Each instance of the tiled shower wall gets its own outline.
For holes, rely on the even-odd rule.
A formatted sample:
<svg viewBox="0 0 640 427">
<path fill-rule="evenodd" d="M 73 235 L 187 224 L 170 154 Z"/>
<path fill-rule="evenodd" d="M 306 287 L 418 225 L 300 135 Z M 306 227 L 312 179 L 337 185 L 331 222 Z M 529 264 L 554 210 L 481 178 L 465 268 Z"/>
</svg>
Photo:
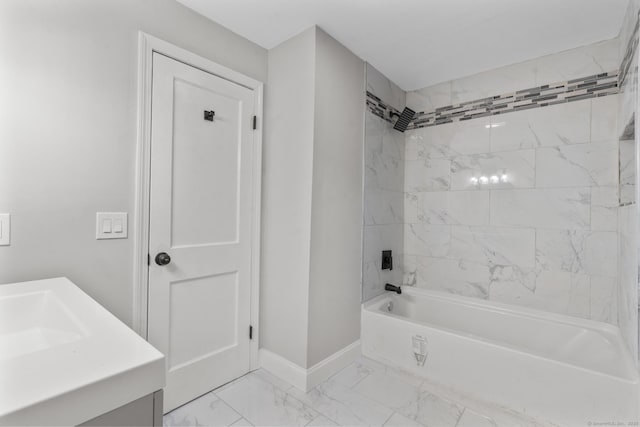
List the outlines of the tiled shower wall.
<svg viewBox="0 0 640 427">
<path fill-rule="evenodd" d="M 632 353 L 638 356 L 638 203 L 621 203 L 618 192 L 618 155 L 623 145 L 634 150 L 630 157 L 635 159 L 638 131 L 632 141 L 618 141 L 638 109 L 638 15 L 640 0 L 631 0 L 619 38 L 406 93 L 406 105 L 420 113 L 410 127 L 427 126 L 403 134 L 393 131 L 389 111 L 404 108 L 405 93 L 372 67 L 367 65 L 366 159 L 363 300 L 381 294 L 385 282 L 399 283 L 403 271 L 405 284 L 528 306 L 618 324 Z M 617 76 L 624 77 L 621 87 L 598 92 L 602 97 L 433 126 L 438 117 L 457 111 L 453 106 L 490 98 L 495 105 L 518 91 L 542 86 L 542 94 L 556 92 L 555 88 L 571 86 L 573 79 L 596 80 L 599 86 Z M 507 174 L 507 182 L 476 187 L 470 178 L 494 173 Z M 380 271 L 380 252 L 384 249 L 394 250 L 394 271 Z M 606 94 L 620 90 L 619 96 Z M 620 174 L 627 174 L 624 163 Z"/>
<path fill-rule="evenodd" d="M 617 94 L 417 129 L 407 131 L 405 148 L 404 265 L 405 284 L 616 323 L 618 160 L 616 112 Z M 427 112 L 450 105 L 571 79 L 616 71 L 618 67 L 618 41 L 614 40 L 499 69 L 417 91 L 407 93 L 407 106 L 419 112 Z M 473 185 L 472 177 L 507 175 L 507 183 Z"/>
<path fill-rule="evenodd" d="M 619 268 L 618 272 L 619 282 L 617 293 L 618 301 L 618 323 L 622 333 L 633 355 L 638 358 L 638 207 L 636 198 L 637 182 L 637 148 L 638 132 L 636 131 L 633 139 L 625 138 L 620 139 L 620 153 L 621 183 L 627 183 L 632 184 L 622 188 L 618 212 Z M 638 93 L 638 48 L 637 44 L 638 36 L 637 28 L 638 22 L 638 12 L 640 8 L 640 0 L 629 1 L 629 8 L 626 14 L 620 37 L 621 41 L 620 58 L 630 58 L 630 67 L 620 87 L 619 103 L 618 107 L 619 115 L 617 130 L 617 135 L 623 135 L 628 125 L 633 122 L 637 130 L 637 125 L 633 120 L 637 113 Z"/>
<path fill-rule="evenodd" d="M 362 296 L 365 301 L 383 292 L 384 283 L 402 284 L 402 267 L 404 207 L 404 134 L 393 130 L 393 122 L 386 116 L 387 120 L 375 115 L 367 108 L 365 118 L 365 159 L 364 224 L 363 277 Z M 367 92 L 374 93 L 395 109 L 402 109 L 405 104 L 405 93 L 367 63 Z M 393 270 L 381 270 L 381 250 L 393 250 Z"/>
</svg>

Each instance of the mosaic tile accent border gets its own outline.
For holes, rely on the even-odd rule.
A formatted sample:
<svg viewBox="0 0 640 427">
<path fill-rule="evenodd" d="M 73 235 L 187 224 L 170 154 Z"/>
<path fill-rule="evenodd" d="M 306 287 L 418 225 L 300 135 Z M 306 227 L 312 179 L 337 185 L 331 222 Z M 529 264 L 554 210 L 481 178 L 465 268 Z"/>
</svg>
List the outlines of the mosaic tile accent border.
<svg viewBox="0 0 640 427">
<path fill-rule="evenodd" d="M 607 72 L 582 78 L 540 86 L 509 93 L 439 108 L 432 112 L 422 112 L 418 113 L 408 129 L 413 129 L 466 120 L 481 117 L 503 114 L 520 110 L 536 108 L 614 94 L 618 93 L 618 71 Z"/>
<path fill-rule="evenodd" d="M 419 112 L 408 127 L 408 130 L 467 120 L 528 109 L 537 108 L 558 104 L 615 94 L 619 93 L 618 70 L 609 72 L 541 86 L 466 102 L 459 104 L 441 107 L 432 112 Z M 366 104 L 370 112 L 390 123 L 394 123 L 396 118 L 391 116 L 401 113 L 386 103 L 371 92 L 367 91 Z"/>
<path fill-rule="evenodd" d="M 371 92 L 367 91 L 366 94 L 366 105 L 370 112 L 375 115 L 389 123 L 393 124 L 395 123 L 395 119 L 400 113 L 400 111 L 391 106 L 387 104 Z M 394 118 L 391 118 L 393 114 Z"/>
</svg>

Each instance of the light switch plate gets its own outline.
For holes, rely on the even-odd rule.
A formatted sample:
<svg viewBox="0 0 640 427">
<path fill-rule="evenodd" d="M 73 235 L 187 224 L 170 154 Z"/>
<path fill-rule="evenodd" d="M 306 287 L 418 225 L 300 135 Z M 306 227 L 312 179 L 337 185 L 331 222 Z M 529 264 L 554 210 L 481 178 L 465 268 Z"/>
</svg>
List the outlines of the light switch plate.
<svg viewBox="0 0 640 427">
<path fill-rule="evenodd" d="M 10 214 L 6 213 L 2 213 L 0 216 L 0 246 L 9 246 L 10 244 L 11 227 L 10 222 Z"/>
<path fill-rule="evenodd" d="M 127 233 L 128 229 L 127 224 L 127 212 L 96 212 L 96 239 L 100 240 L 105 239 L 122 239 L 127 238 Z"/>
</svg>

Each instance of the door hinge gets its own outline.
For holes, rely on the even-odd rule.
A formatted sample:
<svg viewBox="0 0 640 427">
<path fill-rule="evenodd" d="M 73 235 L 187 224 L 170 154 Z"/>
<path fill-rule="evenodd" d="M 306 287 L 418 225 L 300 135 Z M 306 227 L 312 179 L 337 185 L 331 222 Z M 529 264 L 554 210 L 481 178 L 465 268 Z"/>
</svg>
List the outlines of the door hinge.
<svg viewBox="0 0 640 427">
<path fill-rule="evenodd" d="M 150 259 L 150 254 L 148 254 L 147 258 L 147 262 L 148 266 L 150 266 L 150 262 L 151 258 Z"/>
<path fill-rule="evenodd" d="M 249 328 L 249 337 L 251 341 L 253 338 L 253 328 L 251 325 Z"/>
<path fill-rule="evenodd" d="M 256 130 L 257 128 L 257 116 L 254 115 L 253 118 L 253 130 Z"/>
</svg>

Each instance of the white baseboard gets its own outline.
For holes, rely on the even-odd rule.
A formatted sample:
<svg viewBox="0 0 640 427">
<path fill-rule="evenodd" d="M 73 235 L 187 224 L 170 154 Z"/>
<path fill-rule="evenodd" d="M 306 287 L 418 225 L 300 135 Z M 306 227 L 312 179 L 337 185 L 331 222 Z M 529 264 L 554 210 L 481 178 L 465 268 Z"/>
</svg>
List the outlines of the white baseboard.
<svg viewBox="0 0 640 427">
<path fill-rule="evenodd" d="M 307 371 L 306 391 L 310 390 L 318 384 L 322 382 L 341 370 L 354 361 L 357 357 L 361 355 L 361 344 L 359 339 L 353 343 L 347 346 L 316 364 L 309 368 Z"/>
<path fill-rule="evenodd" d="M 318 363 L 307 369 L 303 368 L 296 364 L 278 355 L 263 348 L 259 350 L 260 360 L 260 366 L 274 375 L 303 391 L 308 391 L 345 367 L 355 360 L 361 353 L 360 339 L 353 343 L 326 358 Z"/>
<path fill-rule="evenodd" d="M 298 365 L 278 355 L 263 348 L 259 349 L 259 357 L 260 367 L 268 371 L 272 374 L 301 390 L 306 391 L 306 370 Z"/>
</svg>

